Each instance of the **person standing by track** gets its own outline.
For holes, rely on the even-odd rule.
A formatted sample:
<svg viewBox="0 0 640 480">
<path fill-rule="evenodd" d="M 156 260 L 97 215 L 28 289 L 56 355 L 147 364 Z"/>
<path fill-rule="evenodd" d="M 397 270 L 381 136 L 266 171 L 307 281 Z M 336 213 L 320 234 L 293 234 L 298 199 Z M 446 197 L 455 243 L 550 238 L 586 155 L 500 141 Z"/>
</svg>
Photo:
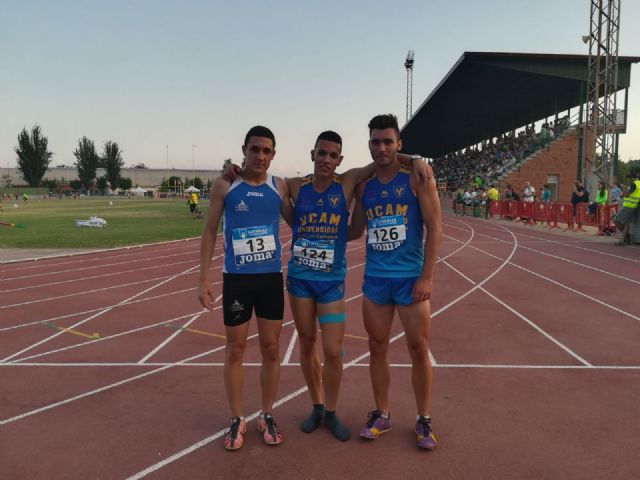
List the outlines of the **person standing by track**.
<svg viewBox="0 0 640 480">
<path fill-rule="evenodd" d="M 242 361 L 246 345 L 250 320 L 254 310 L 256 314 L 262 363 L 260 378 L 262 391 L 262 411 L 258 419 L 258 428 L 263 434 L 264 443 L 271 445 L 281 444 L 283 437 L 271 413 L 276 396 L 280 370 L 279 341 L 284 310 L 284 300 L 279 230 L 280 214 L 291 222 L 291 209 L 287 185 L 282 179 L 269 175 L 268 169 L 275 155 L 275 137 L 267 127 L 255 126 L 247 132 L 242 150 L 245 158 L 245 167 L 240 175 L 231 185 L 221 177 L 217 178 L 212 189 L 207 222 L 201 239 L 200 268 L 198 296 L 200 303 L 209 310 L 213 309 L 215 299 L 209 275 L 209 269 L 216 242 L 219 223 L 222 217 L 224 246 L 222 302 L 226 337 L 224 375 L 225 388 L 232 417 L 230 428 L 225 436 L 224 445 L 227 450 L 235 450 L 243 446 L 246 423 L 242 410 L 242 393 L 244 379 Z"/>
<path fill-rule="evenodd" d="M 396 117 L 392 115 L 378 115 L 369 122 L 369 148 L 376 167 L 376 175 L 358 188 L 350 238 L 361 236 L 366 224 L 367 234 L 366 266 L 363 287 L 363 319 L 368 334 L 371 357 L 370 372 L 376 409 L 369 413 L 367 422 L 360 432 L 362 438 L 372 440 L 391 429 L 389 394 L 390 376 L 388 354 L 392 321 L 397 310 L 404 330 L 412 365 L 412 382 L 417 410 L 415 429 L 418 447 L 430 450 L 436 448 L 436 439 L 432 429 L 429 409 L 432 379 L 432 370 L 429 355 L 429 341 L 431 318 L 429 301 L 433 286 L 433 276 L 440 243 L 441 229 L 441 212 L 435 182 L 432 178 L 425 182 L 417 182 L 401 167 L 397 156 L 402 146 Z M 426 226 L 426 240 L 422 244 Z"/>
</svg>

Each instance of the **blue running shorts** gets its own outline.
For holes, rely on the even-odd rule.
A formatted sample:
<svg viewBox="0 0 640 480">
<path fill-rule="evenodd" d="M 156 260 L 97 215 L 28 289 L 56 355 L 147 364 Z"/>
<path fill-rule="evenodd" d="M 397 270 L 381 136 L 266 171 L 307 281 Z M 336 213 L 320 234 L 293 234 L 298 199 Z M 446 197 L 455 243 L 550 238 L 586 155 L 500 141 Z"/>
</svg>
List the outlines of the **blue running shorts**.
<svg viewBox="0 0 640 480">
<path fill-rule="evenodd" d="M 305 280 L 290 276 L 287 276 L 286 284 L 287 290 L 291 295 L 301 298 L 312 298 L 318 303 L 322 304 L 334 302 L 344 297 L 344 280 L 331 280 L 323 281 Z"/>
<path fill-rule="evenodd" d="M 409 305 L 413 303 L 412 294 L 413 287 L 418 277 L 409 277 L 393 278 L 369 276 L 365 275 L 362 289 L 365 296 L 374 303 L 384 305 L 390 304 L 403 305 Z"/>
</svg>

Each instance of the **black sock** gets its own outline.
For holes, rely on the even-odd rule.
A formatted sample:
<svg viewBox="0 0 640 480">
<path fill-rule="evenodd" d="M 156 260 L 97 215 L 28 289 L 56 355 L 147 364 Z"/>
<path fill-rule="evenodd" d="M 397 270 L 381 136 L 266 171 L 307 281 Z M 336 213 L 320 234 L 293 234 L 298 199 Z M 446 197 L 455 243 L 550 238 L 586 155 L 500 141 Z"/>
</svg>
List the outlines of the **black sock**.
<svg viewBox="0 0 640 480">
<path fill-rule="evenodd" d="M 324 404 L 314 404 L 313 409 L 309 417 L 308 417 L 300 424 L 300 428 L 303 432 L 308 433 L 312 432 L 319 426 L 322 421 L 324 412 Z"/>
<path fill-rule="evenodd" d="M 324 423 L 333 435 L 338 439 L 342 441 L 346 441 L 350 439 L 351 434 L 348 428 L 343 425 L 338 418 L 335 411 L 325 411 L 324 419 Z"/>
</svg>

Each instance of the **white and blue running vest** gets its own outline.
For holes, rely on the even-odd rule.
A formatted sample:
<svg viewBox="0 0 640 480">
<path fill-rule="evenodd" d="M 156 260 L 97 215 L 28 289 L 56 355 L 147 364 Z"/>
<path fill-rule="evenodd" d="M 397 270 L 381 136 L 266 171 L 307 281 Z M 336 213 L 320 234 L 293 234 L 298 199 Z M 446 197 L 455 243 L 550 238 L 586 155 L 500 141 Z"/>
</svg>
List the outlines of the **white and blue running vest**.
<svg viewBox="0 0 640 480">
<path fill-rule="evenodd" d="M 239 176 L 231 185 L 224 201 L 223 222 L 224 257 L 223 273 L 250 274 L 280 272 L 282 268 L 281 261 L 281 247 L 279 237 L 279 231 L 281 199 L 277 190 L 274 176 L 268 175 L 265 183 L 255 186 L 245 183 Z"/>
<path fill-rule="evenodd" d="M 419 203 L 410 186 L 410 172 L 401 168 L 394 178 L 386 184 L 381 183 L 377 177 L 369 180 L 365 186 L 362 201 L 367 220 L 367 243 L 365 275 L 390 278 L 417 277 L 421 274 L 424 261 L 424 252 L 423 241 L 424 225 Z"/>
<path fill-rule="evenodd" d="M 336 176 L 330 186 L 324 192 L 315 192 L 312 183 L 312 176 L 310 175 L 303 179 L 295 204 L 295 209 L 292 230 L 292 255 L 288 265 L 288 275 L 297 278 L 308 280 L 344 280 L 346 272 L 346 262 L 345 257 L 348 210 L 340 177 Z"/>
</svg>

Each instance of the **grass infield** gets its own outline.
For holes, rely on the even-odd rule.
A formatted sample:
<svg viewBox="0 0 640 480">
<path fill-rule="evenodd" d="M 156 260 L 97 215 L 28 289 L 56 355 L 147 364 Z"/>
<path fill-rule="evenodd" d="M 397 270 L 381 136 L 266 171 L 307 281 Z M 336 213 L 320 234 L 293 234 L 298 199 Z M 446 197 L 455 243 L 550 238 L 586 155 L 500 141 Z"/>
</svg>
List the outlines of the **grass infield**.
<svg viewBox="0 0 640 480">
<path fill-rule="evenodd" d="M 22 228 L 0 225 L 0 248 L 105 248 L 173 240 L 200 236 L 204 225 L 205 219 L 193 219 L 186 200 L 177 199 L 128 198 L 110 197 L 95 197 L 75 199 L 42 199 L 30 198 L 28 202 L 18 201 L 5 201 L 1 203 L 0 222 L 25 226 Z M 96 216 L 107 220 L 107 227 L 103 228 L 75 227 L 75 220 L 87 220 L 91 216 Z M 207 202 L 201 199 L 200 207 L 206 218 Z"/>
</svg>

